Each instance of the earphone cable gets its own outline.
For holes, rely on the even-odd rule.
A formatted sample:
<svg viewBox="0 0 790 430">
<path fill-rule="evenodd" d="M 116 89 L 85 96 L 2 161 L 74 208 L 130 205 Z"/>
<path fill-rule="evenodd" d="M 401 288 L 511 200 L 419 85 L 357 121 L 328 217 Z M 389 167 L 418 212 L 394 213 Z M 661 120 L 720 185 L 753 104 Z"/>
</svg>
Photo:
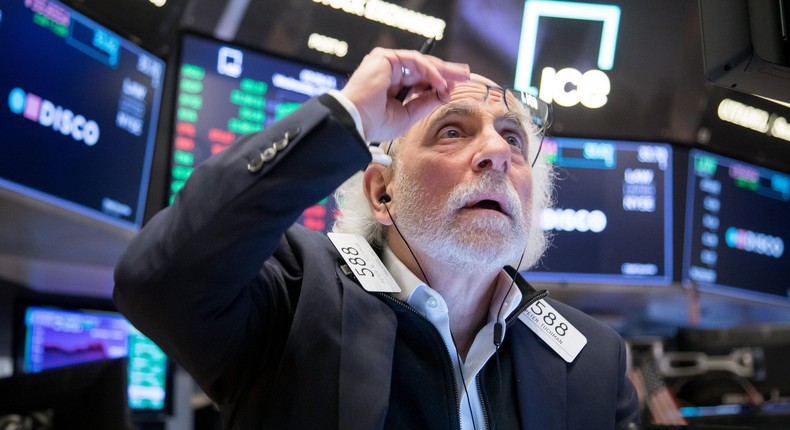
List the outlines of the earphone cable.
<svg viewBox="0 0 790 430">
<path fill-rule="evenodd" d="M 460 373 L 462 384 L 472 420 L 473 430 L 477 430 L 475 421 L 473 416 L 473 412 L 470 398 L 465 378 L 462 369 L 463 365 L 458 349 L 457 345 L 451 330 L 450 332 L 451 340 L 455 349 L 456 355 L 458 362 L 458 369 Z M 399 229 L 390 212 L 386 203 L 383 203 L 385 209 L 397 232 L 407 247 L 418 267 L 428 287 L 432 288 L 427 276 L 413 251 L 405 238 Z"/>
</svg>

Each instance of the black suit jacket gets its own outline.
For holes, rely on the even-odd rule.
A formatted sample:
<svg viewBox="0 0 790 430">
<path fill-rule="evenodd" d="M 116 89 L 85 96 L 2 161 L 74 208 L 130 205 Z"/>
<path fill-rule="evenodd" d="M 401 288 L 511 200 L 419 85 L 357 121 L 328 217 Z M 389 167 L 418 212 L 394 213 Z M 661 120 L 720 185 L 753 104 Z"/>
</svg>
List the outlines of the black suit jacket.
<svg viewBox="0 0 790 430">
<path fill-rule="evenodd" d="M 177 360 L 221 408 L 228 428 L 349 429 L 380 429 L 386 417 L 397 323 L 393 310 L 377 296 L 369 293 L 340 270 L 341 258 L 325 236 L 298 226 L 290 227 L 305 208 L 320 200 L 371 160 L 366 146 L 341 115 L 313 99 L 291 115 L 261 133 L 244 137 L 196 169 L 172 206 L 158 213 L 133 241 L 116 268 L 115 304 L 131 322 Z M 588 344 L 573 363 L 567 364 L 518 320 L 506 332 L 513 345 L 514 372 L 523 429 L 596 429 L 619 428 L 637 420 L 637 402 L 634 389 L 625 376 L 625 352 L 622 340 L 613 330 L 570 307 L 551 300 L 551 304 L 587 337 Z"/>
</svg>

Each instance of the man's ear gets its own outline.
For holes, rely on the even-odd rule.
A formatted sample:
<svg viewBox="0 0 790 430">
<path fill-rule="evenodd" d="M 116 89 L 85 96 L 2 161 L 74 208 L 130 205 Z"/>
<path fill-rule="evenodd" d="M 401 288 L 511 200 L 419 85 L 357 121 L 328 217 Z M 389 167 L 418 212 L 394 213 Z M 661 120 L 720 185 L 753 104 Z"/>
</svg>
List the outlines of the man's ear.
<svg viewBox="0 0 790 430">
<path fill-rule="evenodd" d="M 384 225 L 392 225 L 392 220 L 385 206 L 391 199 L 386 180 L 385 178 L 390 176 L 389 168 L 376 164 L 370 164 L 363 174 L 363 189 L 373 214 L 377 221 Z"/>
</svg>

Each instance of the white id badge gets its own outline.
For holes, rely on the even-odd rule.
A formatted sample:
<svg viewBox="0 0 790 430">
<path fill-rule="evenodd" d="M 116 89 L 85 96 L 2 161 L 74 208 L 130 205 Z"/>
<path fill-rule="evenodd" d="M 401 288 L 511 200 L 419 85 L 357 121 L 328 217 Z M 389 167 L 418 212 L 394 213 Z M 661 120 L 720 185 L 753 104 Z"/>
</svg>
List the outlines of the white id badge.
<svg viewBox="0 0 790 430">
<path fill-rule="evenodd" d="M 328 233 L 329 238 L 343 258 L 351 271 L 366 291 L 375 292 L 397 293 L 401 290 L 378 256 L 366 240 L 361 235 L 340 233 Z"/>
<path fill-rule="evenodd" d="M 535 302 L 519 315 L 519 319 L 534 332 L 560 356 L 567 362 L 570 363 L 574 360 L 587 343 L 586 337 L 577 329 L 572 325 L 548 303 L 542 299 Z"/>
</svg>

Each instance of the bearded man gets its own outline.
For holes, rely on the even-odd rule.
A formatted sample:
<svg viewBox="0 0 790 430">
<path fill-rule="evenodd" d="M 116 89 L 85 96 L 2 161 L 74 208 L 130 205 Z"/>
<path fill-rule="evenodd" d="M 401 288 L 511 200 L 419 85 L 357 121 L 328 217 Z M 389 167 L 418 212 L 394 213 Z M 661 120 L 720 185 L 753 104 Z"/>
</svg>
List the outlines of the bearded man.
<svg viewBox="0 0 790 430">
<path fill-rule="evenodd" d="M 550 167 L 537 156 L 549 109 L 533 97 L 470 73 L 467 65 L 447 62 L 418 52 L 376 48 L 364 59 L 342 91 L 319 96 L 262 133 L 247 135 L 197 168 L 172 205 L 155 216 L 136 237 L 116 268 L 115 304 L 130 321 L 186 369 L 221 410 L 226 428 L 349 429 L 620 429 L 639 421 L 636 393 L 626 375 L 623 339 L 606 326 L 534 289 L 518 274 L 538 261 L 546 243 L 537 215 L 550 201 Z M 329 237 L 293 224 L 302 211 L 338 188 L 339 218 Z M 397 95 L 409 88 L 405 102 Z M 369 140 L 386 143 L 368 148 Z"/>
</svg>

